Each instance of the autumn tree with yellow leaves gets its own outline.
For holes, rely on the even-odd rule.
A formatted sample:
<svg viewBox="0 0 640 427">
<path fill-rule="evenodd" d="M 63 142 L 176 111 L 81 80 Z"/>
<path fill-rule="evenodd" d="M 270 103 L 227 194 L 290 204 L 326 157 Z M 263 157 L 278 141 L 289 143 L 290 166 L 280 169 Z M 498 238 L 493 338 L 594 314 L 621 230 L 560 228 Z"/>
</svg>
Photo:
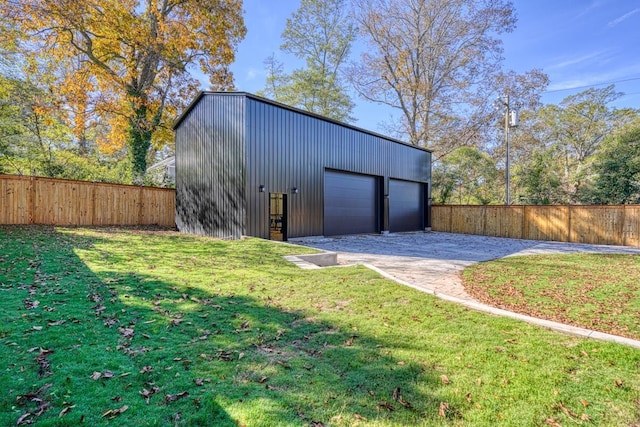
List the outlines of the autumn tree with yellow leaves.
<svg viewBox="0 0 640 427">
<path fill-rule="evenodd" d="M 190 74 L 198 67 L 208 77 L 213 89 L 221 90 L 233 88 L 233 77 L 228 67 L 234 60 L 236 46 L 245 35 L 241 0 L 83 0 L 0 0 L 3 18 L 21 30 L 29 38 L 21 45 L 25 53 L 51 65 L 59 83 L 58 95 L 65 103 L 73 133 L 81 150 L 91 122 L 99 121 L 109 129 L 108 135 L 98 142 L 104 151 L 113 151 L 126 146 L 130 157 L 134 183 L 141 183 L 147 167 L 147 156 L 152 145 L 161 146 L 171 141 L 170 123 L 198 90 L 199 82 Z"/>
</svg>

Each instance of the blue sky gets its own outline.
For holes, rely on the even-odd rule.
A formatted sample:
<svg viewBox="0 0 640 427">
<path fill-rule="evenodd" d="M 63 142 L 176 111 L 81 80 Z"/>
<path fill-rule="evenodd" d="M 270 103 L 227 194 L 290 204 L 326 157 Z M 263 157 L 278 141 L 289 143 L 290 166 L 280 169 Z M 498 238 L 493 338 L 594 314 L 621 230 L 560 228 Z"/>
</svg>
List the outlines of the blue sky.
<svg viewBox="0 0 640 427">
<path fill-rule="evenodd" d="M 595 85 L 600 88 L 603 83 L 616 82 L 616 89 L 627 94 L 615 103 L 617 108 L 627 107 L 640 108 L 640 0 L 513 0 L 518 19 L 516 31 L 503 35 L 505 68 L 521 72 L 536 68 L 542 69 L 551 78 L 547 93 L 543 94 L 543 103 L 558 103 L 565 97 Z M 289 71 L 298 65 L 293 58 L 278 53 L 281 42 L 280 36 L 284 28 L 286 20 L 299 5 L 299 0 L 244 0 L 245 20 L 247 35 L 239 46 L 235 62 L 232 67 L 235 77 L 236 86 L 240 90 L 254 93 L 265 86 L 264 58 L 275 52 Z M 354 95 L 357 106 L 353 114 L 358 120 L 355 125 L 380 132 L 380 123 L 389 120 L 393 112 L 387 108 L 360 100 Z"/>
</svg>

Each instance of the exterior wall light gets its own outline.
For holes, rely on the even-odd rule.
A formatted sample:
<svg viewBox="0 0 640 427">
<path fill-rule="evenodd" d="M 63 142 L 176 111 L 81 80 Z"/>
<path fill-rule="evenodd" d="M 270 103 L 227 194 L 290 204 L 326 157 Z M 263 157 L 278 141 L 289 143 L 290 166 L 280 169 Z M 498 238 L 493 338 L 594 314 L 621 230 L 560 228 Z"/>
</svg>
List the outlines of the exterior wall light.
<svg viewBox="0 0 640 427">
<path fill-rule="evenodd" d="M 297 187 L 293 187 L 291 191 L 292 191 L 293 194 L 297 194 L 299 193 L 299 189 Z"/>
<path fill-rule="evenodd" d="M 264 193 L 265 191 L 265 186 L 261 184 L 260 186 L 259 184 L 259 191 L 260 193 Z"/>
</svg>

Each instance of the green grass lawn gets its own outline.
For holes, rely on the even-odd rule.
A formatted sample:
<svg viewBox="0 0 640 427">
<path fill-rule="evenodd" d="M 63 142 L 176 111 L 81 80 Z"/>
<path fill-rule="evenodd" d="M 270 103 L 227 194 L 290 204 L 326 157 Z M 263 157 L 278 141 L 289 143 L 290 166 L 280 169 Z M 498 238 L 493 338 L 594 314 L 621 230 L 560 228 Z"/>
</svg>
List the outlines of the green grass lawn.
<svg viewBox="0 0 640 427">
<path fill-rule="evenodd" d="M 285 255 L 309 250 L 256 239 L 222 241 L 167 232 L 106 229 L 0 227 L 0 425 L 34 422 L 38 426 L 101 425 L 149 426 L 377 426 L 498 425 L 531 426 L 566 425 L 628 426 L 640 424 L 640 350 L 617 345 L 563 335 L 520 322 L 472 311 L 388 281 L 363 267 L 301 270 L 281 258 Z"/>
<path fill-rule="evenodd" d="M 504 309 L 635 339 L 640 339 L 640 256 L 625 254 L 562 254 L 519 257 L 510 257 L 475 265 L 464 271 L 463 278 L 466 290 L 479 300 Z"/>
</svg>

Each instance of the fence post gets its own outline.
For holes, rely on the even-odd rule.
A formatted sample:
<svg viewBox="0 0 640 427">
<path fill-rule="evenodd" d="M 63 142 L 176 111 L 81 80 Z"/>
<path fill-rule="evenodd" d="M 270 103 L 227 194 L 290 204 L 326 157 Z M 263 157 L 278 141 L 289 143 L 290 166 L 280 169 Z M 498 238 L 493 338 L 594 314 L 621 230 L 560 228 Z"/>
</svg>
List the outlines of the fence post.
<svg viewBox="0 0 640 427">
<path fill-rule="evenodd" d="M 139 203 L 138 220 L 138 224 L 143 224 L 144 214 L 144 210 L 145 204 L 143 199 L 144 197 L 143 188 L 141 185 L 139 188 L 139 197 L 138 195 Z"/>
<path fill-rule="evenodd" d="M 35 182 L 35 177 L 31 176 L 29 178 L 29 184 L 27 200 L 28 223 L 31 225 L 34 224 L 35 218 L 34 211 L 35 213 L 35 193 L 36 189 Z"/>
<path fill-rule="evenodd" d="M 572 228 L 572 219 L 573 209 L 571 205 L 569 207 L 568 205 L 567 222 L 568 222 L 567 227 L 568 225 L 567 234 L 567 241 L 571 243 L 572 241 L 573 243 L 572 237 L 573 237 L 571 232 Z"/>
</svg>

